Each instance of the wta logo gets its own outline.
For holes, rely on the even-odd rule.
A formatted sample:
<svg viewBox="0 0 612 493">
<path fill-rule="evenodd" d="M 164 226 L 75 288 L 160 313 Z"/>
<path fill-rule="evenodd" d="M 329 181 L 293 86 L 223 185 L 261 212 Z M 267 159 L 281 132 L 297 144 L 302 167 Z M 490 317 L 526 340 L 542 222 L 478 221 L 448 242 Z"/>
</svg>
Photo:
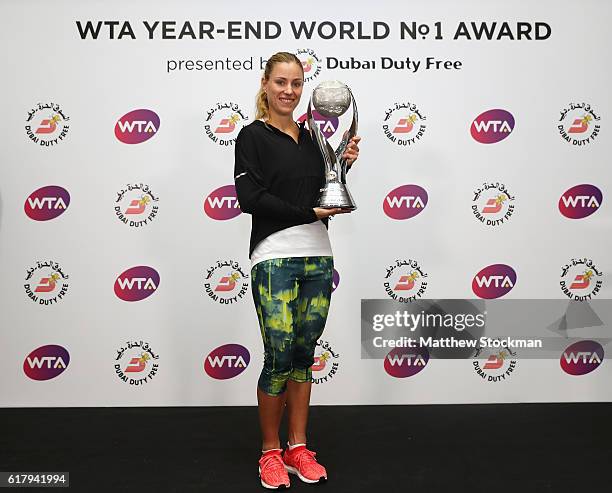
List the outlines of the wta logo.
<svg viewBox="0 0 612 493">
<path fill-rule="evenodd" d="M 235 186 L 233 185 L 227 185 L 219 188 L 210 193 L 206 198 L 204 204 L 204 212 L 211 218 L 217 220 L 229 220 L 241 214 L 241 210 L 238 201 Z"/>
<path fill-rule="evenodd" d="M 482 269 L 474 278 L 472 282 L 472 290 L 479 298 L 488 299 L 492 299 L 499 298 L 507 294 L 513 288 L 516 283 L 517 275 L 513 268 L 504 264 L 493 264 Z"/>
<path fill-rule="evenodd" d="M 508 137 L 512 132 L 515 125 L 515 121 L 513 115 L 507 111 L 502 109 L 493 109 L 484 112 L 477 116 L 473 121 L 470 128 L 472 137 L 478 142 L 486 144 L 496 143 Z"/>
<path fill-rule="evenodd" d="M 338 288 L 340 281 L 340 276 L 338 271 L 334 268 L 333 270 L 332 281 L 332 293 Z"/>
<path fill-rule="evenodd" d="M 421 186 L 408 184 L 396 188 L 387 194 L 383 202 L 383 209 L 386 215 L 392 219 L 401 220 L 412 218 L 422 212 L 428 201 L 428 196 L 426 191 Z"/>
<path fill-rule="evenodd" d="M 154 269 L 147 266 L 138 266 L 128 269 L 118 276 L 114 285 L 114 291 L 117 297 L 122 300 L 131 302 L 142 300 L 152 295 L 158 288 L 160 281 L 160 274 Z"/>
<path fill-rule="evenodd" d="M 338 129 L 339 123 L 339 118 L 335 117 L 328 118 L 322 115 L 316 111 L 312 109 L 312 116 L 314 121 L 319 128 L 324 137 L 328 139 L 332 137 Z M 307 121 L 307 113 L 306 113 L 299 117 L 298 122 L 301 123 Z"/>
<path fill-rule="evenodd" d="M 581 219 L 589 216 L 598 210 L 601 205 L 603 197 L 601 190 L 594 185 L 584 184 L 573 186 L 569 189 L 560 197 L 558 206 L 561 213 L 566 217 L 572 219 Z"/>
<path fill-rule="evenodd" d="M 602 363 L 604 356 L 604 351 L 602 346 L 598 342 L 589 340 L 587 341 L 580 341 L 572 344 L 566 348 L 560 359 L 561 368 L 567 373 L 571 375 L 578 376 L 587 374 L 598 368 Z"/>
<path fill-rule="evenodd" d="M 70 202 L 70 196 L 67 190 L 59 186 L 45 186 L 31 193 L 26 200 L 24 206 L 24 210 L 27 216 L 32 219 L 38 221 L 45 221 L 53 219 L 64 213 Z"/>
<path fill-rule="evenodd" d="M 45 345 L 33 350 L 25 359 L 23 366 L 24 373 L 31 379 L 39 381 L 48 380 L 59 376 L 68 366 L 70 359 L 68 351 L 64 347 L 57 345 Z"/>
<path fill-rule="evenodd" d="M 160 117 L 154 112 L 147 109 L 138 109 L 130 112 L 121 117 L 117 122 L 114 129 L 115 135 L 119 141 L 128 144 L 138 144 L 146 141 L 153 137 L 157 132 L 160 126 Z"/>
<path fill-rule="evenodd" d="M 204 362 L 204 371 L 211 377 L 217 379 L 229 379 L 235 377 L 244 371 L 250 362 L 250 355 L 248 350 L 244 347 L 238 344 L 226 344 L 215 349 L 207 356 Z"/>
<path fill-rule="evenodd" d="M 422 371 L 429 361 L 429 352 L 425 347 L 409 348 L 404 348 L 400 347 L 392 350 L 388 353 L 384 360 L 384 370 L 390 375 L 396 378 L 403 378 L 410 377 Z"/>
</svg>

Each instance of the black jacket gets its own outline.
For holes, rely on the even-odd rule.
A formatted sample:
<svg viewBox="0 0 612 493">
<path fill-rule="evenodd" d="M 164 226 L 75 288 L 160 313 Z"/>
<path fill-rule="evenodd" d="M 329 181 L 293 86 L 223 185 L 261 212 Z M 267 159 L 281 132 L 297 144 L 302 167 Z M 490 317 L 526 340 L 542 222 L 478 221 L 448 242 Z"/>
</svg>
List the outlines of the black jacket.
<svg viewBox="0 0 612 493">
<path fill-rule="evenodd" d="M 303 124 L 300 127 L 298 144 L 293 138 L 269 124 L 256 120 L 241 130 L 236 140 L 234 177 L 238 201 L 242 211 L 252 215 L 252 226 L 249 250 L 249 257 L 258 243 L 269 235 L 292 226 L 315 222 L 317 218 L 313 209 L 324 182 L 324 164 L 323 159 Z M 327 228 L 327 218 L 324 223 Z"/>
</svg>

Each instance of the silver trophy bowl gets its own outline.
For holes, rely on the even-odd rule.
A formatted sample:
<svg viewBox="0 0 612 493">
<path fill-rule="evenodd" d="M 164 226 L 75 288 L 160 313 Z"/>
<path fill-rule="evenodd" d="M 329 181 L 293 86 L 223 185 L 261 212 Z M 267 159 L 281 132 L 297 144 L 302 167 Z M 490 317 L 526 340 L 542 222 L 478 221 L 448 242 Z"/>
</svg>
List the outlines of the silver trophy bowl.
<svg viewBox="0 0 612 493">
<path fill-rule="evenodd" d="M 316 110 L 322 115 L 329 118 L 342 116 L 347 111 L 351 103 L 352 99 L 351 93 L 348 87 L 344 84 L 338 81 L 326 81 L 319 84 L 312 93 L 312 103 Z"/>
</svg>

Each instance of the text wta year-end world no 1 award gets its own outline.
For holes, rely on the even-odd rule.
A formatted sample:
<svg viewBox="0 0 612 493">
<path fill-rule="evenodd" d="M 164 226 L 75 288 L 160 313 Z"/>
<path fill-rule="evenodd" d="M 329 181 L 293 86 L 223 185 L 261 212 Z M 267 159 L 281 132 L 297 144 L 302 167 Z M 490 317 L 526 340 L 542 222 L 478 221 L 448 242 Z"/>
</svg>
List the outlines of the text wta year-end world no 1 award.
<svg viewBox="0 0 612 493">
<path fill-rule="evenodd" d="M 355 100 L 351 91 L 344 83 L 337 81 L 326 81 L 319 84 L 314 90 L 307 109 L 307 119 L 310 133 L 323 157 L 325 165 L 325 182 L 317 202 L 316 206 L 322 208 L 340 208 L 354 211 L 357 207 L 346 185 L 347 160 L 342 157 L 351 139 L 357 134 L 358 116 Z M 339 117 L 347 111 L 352 102 L 353 115 L 350 127 L 343 134 L 339 145 L 335 151 L 327 140 L 314 120 L 312 113 L 312 106 L 321 115 L 328 118 Z"/>
</svg>

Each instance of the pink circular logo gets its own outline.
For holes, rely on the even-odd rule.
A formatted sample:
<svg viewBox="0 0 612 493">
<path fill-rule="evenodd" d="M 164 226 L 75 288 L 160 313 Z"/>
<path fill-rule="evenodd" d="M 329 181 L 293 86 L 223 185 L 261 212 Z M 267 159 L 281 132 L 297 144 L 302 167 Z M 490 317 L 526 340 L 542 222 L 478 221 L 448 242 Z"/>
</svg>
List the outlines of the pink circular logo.
<svg viewBox="0 0 612 493">
<path fill-rule="evenodd" d="M 69 353 L 64 347 L 57 345 L 45 345 L 33 350 L 25 359 L 23 365 L 23 369 L 26 375 L 31 379 L 40 381 L 52 379 L 64 372 L 68 365 L 70 360 Z"/>
<path fill-rule="evenodd" d="M 140 301 L 152 295 L 158 288 L 160 281 L 160 276 L 156 270 L 151 267 L 145 266 L 136 266 L 128 269 L 118 276 L 114 285 L 114 291 L 117 297 L 125 301 Z"/>
<path fill-rule="evenodd" d="M 337 270 L 334 267 L 332 278 L 332 293 L 338 288 L 340 280 L 340 276 Z"/>
<path fill-rule="evenodd" d="M 67 190 L 59 186 L 46 186 L 36 190 L 29 195 L 24 204 L 24 210 L 27 216 L 36 221 L 45 221 L 53 219 L 64 213 L 70 203 L 70 196 Z"/>
<path fill-rule="evenodd" d="M 511 291 L 516 283 L 517 275 L 513 268 L 504 264 L 493 264 L 484 268 L 476 274 L 472 282 L 472 291 L 479 297 L 485 299 L 493 299 L 501 297 Z"/>
<path fill-rule="evenodd" d="M 138 109 L 129 112 L 122 116 L 117 122 L 114 130 L 116 138 L 120 141 L 127 144 L 136 144 L 144 142 L 152 138 L 157 132 L 160 126 L 160 118 L 154 111 L 146 109 Z"/>
<path fill-rule="evenodd" d="M 600 366 L 604 358 L 604 348 L 596 341 L 587 340 L 574 343 L 567 347 L 561 356 L 560 361 L 561 368 L 567 373 L 571 375 L 578 376 L 587 374 L 593 371 Z"/>
<path fill-rule="evenodd" d="M 470 128 L 472 137 L 478 142 L 486 144 L 496 143 L 508 137 L 512 132 L 515 125 L 515 121 L 513 115 L 508 111 L 501 109 L 493 109 L 484 112 L 477 116 L 473 121 Z"/>
<path fill-rule="evenodd" d="M 587 184 L 581 184 L 570 188 L 560 197 L 558 206 L 561 213 L 566 217 L 572 219 L 580 219 L 589 216 L 598 210 L 602 204 L 603 195 L 600 189 L 593 185 Z"/>
<path fill-rule="evenodd" d="M 250 355 L 248 350 L 244 347 L 238 344 L 227 344 L 216 348 L 205 358 L 204 365 L 205 372 L 211 377 L 217 379 L 229 379 L 238 375 L 244 371 L 250 362 Z"/>
<path fill-rule="evenodd" d="M 216 189 L 207 196 L 204 203 L 204 212 L 211 218 L 217 220 L 228 220 L 238 216 L 242 212 L 239 205 L 237 197 L 236 190 L 234 185 L 227 185 Z"/>
<path fill-rule="evenodd" d="M 392 219 L 401 220 L 412 218 L 422 212 L 427 204 L 428 200 L 428 195 L 425 189 L 417 185 L 408 184 L 397 187 L 387 194 L 383 202 L 383 209 L 386 215 Z"/>
<path fill-rule="evenodd" d="M 404 378 L 413 376 L 423 370 L 429 361 L 429 353 L 426 347 L 408 348 L 397 347 L 390 351 L 384 359 L 384 370 L 390 375 L 397 378 Z"/>
</svg>

